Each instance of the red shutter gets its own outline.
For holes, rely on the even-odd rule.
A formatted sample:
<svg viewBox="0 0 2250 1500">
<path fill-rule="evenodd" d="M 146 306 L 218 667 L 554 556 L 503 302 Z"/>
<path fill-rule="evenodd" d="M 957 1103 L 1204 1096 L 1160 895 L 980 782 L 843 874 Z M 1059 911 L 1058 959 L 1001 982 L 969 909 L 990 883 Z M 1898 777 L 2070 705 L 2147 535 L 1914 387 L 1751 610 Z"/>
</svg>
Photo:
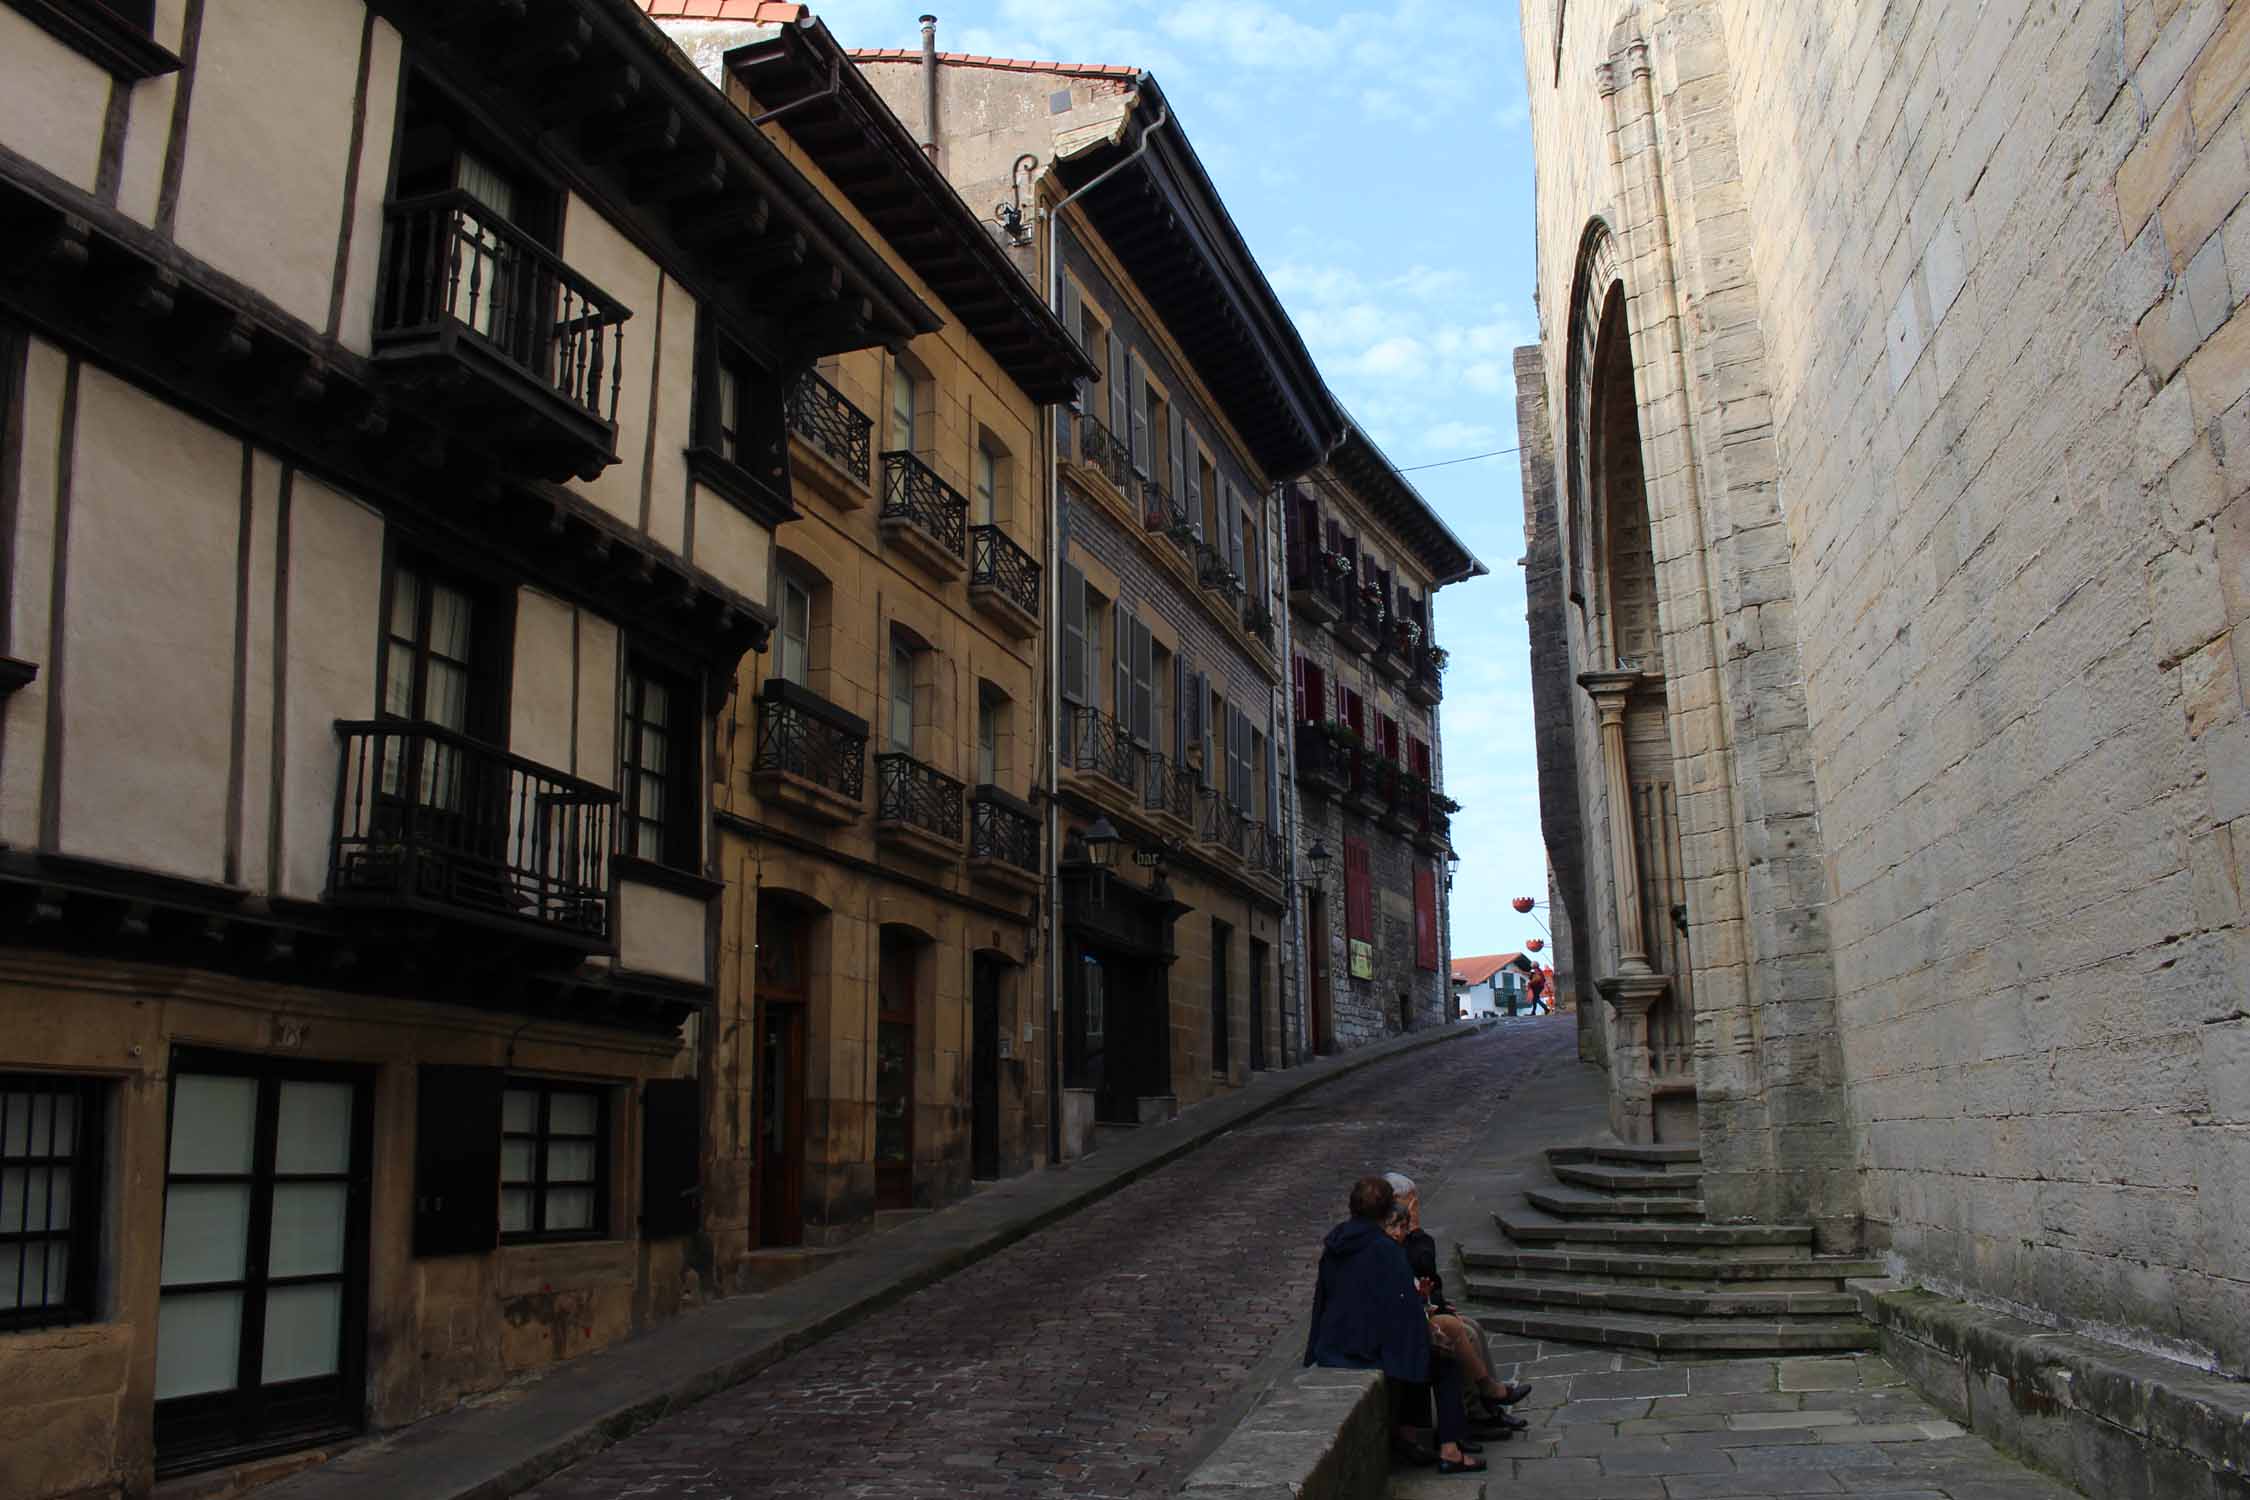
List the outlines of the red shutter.
<svg viewBox="0 0 2250 1500">
<path fill-rule="evenodd" d="M 1434 869 L 1426 865 L 1416 868 L 1414 883 L 1414 899 L 1416 934 L 1416 961 L 1419 969 L 1435 972 L 1439 965 Z"/>
<path fill-rule="evenodd" d="M 1345 864 L 1347 911 L 1347 935 L 1350 939 L 1373 942 L 1372 889 L 1368 848 L 1362 840 L 1347 838 L 1345 842 Z"/>
<path fill-rule="evenodd" d="M 1432 763 L 1430 746 L 1417 738 L 1410 741 L 1410 765 L 1412 770 L 1425 781 L 1430 780 Z"/>
<path fill-rule="evenodd" d="M 1308 722 L 1326 722 L 1329 714 L 1329 699 L 1324 668 L 1308 660 L 1307 665 L 1307 694 L 1309 702 L 1309 712 L 1306 717 Z"/>
<path fill-rule="evenodd" d="M 1303 722 L 1307 721 L 1307 686 L 1308 664 L 1302 655 L 1292 657 L 1292 677 L 1294 722 Z"/>
</svg>

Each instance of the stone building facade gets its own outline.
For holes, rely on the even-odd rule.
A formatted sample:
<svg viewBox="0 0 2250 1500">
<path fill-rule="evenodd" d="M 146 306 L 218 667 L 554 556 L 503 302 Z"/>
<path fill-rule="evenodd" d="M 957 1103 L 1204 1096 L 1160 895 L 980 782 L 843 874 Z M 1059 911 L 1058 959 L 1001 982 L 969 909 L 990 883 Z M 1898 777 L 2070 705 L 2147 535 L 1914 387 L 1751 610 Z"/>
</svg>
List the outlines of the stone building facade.
<svg viewBox="0 0 2250 1500">
<path fill-rule="evenodd" d="M 1453 803 L 1444 794 L 1438 730 L 1445 655 L 1434 636 L 1434 592 L 1484 570 L 1355 423 L 1334 455 L 1308 478 L 1283 490 L 1291 684 L 1291 791 L 1304 889 L 1300 916 L 1306 952 L 1307 1034 L 1316 1052 L 1340 1050 L 1453 1018 L 1447 873 Z"/>
<path fill-rule="evenodd" d="M 1542 802 L 1560 910 L 1558 960 L 1613 1079 L 1614 1124 L 1629 1138 L 1700 1141 L 1712 1216 L 1813 1222 L 1826 1245 L 1880 1248 L 1924 1285 L 2237 1375 L 2250 1371 L 2250 1045 L 2242 843 L 2250 733 L 2232 628 L 2245 613 L 2245 465 L 2250 446 L 2250 173 L 2244 153 L 2250 8 L 2211 1 L 1823 7 L 1735 0 L 1522 6 L 1538 184 L 1540 346 L 1517 357 Z"/>
<path fill-rule="evenodd" d="M 477 27 L 440 2 L 315 0 L 286 4 L 0 5 L 0 483 L 0 1390 L 0 1494 L 143 1495 L 161 1475 L 244 1485 L 302 1452 L 411 1421 L 672 1316 L 717 1270 L 700 1191 L 737 1128 L 717 1007 L 723 848 L 706 785 L 727 760 L 737 664 L 775 625 L 774 529 L 793 515 L 786 434 L 796 374 L 818 360 L 925 335 L 938 319 L 891 261 L 690 72 L 629 0 L 559 0 Z M 778 253 L 847 315 L 779 306 L 755 265 Z"/>
</svg>

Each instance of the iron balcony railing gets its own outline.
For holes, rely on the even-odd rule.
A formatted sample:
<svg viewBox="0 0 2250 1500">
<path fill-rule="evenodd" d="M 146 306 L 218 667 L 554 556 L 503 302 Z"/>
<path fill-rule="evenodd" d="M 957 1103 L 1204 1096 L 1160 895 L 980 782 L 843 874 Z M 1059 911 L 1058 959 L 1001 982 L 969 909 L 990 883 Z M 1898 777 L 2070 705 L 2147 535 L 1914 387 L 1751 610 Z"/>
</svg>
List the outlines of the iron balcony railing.
<svg viewBox="0 0 2250 1500">
<path fill-rule="evenodd" d="M 955 558 L 964 558 L 968 508 L 968 500 L 911 452 L 900 450 L 883 454 L 886 480 L 880 518 L 885 521 L 900 519 L 909 521 Z"/>
<path fill-rule="evenodd" d="M 1271 648 L 1277 618 L 1269 605 L 1252 598 L 1243 605 L 1242 622 L 1247 634 Z"/>
<path fill-rule="evenodd" d="M 873 421 L 825 378 L 808 370 L 789 394 L 786 412 L 789 427 L 863 485 L 868 484 L 871 458 Z"/>
<path fill-rule="evenodd" d="M 1073 707 L 1070 719 L 1069 763 L 1073 769 L 1101 775 L 1132 791 L 1140 792 L 1144 785 L 1144 752 L 1133 743 L 1127 729 L 1113 717 L 1095 708 Z"/>
<path fill-rule="evenodd" d="M 1203 587 L 1231 594 L 1240 590 L 1242 585 L 1241 577 L 1225 554 L 1207 543 L 1198 543 L 1194 553 L 1199 584 Z"/>
<path fill-rule="evenodd" d="M 1252 857 L 1253 866 L 1264 874 L 1276 880 L 1286 881 L 1288 877 L 1286 837 L 1280 832 L 1259 824 Z"/>
<path fill-rule="evenodd" d="M 761 687 L 752 774 L 772 772 L 798 777 L 857 803 L 864 797 L 866 723 L 787 679 L 771 678 Z"/>
<path fill-rule="evenodd" d="M 1166 487 L 1153 478 L 1140 480 L 1144 531 L 1164 533 L 1172 537 L 1176 543 L 1185 546 L 1193 544 L 1194 522 L 1184 504 L 1172 495 Z"/>
<path fill-rule="evenodd" d="M 547 248 L 459 189 L 391 202 L 387 207 L 381 296 L 375 335 L 378 347 L 466 331 L 522 373 L 601 421 L 614 422 L 622 374 L 622 328 L 629 312 Z"/>
<path fill-rule="evenodd" d="M 329 870 L 328 899 L 339 903 L 398 906 L 506 919 L 598 943 L 608 937 L 608 855 L 617 793 L 433 724 L 399 720 L 339 721 L 342 756 Z"/>
<path fill-rule="evenodd" d="M 1293 547 L 1287 575 L 1290 593 L 1316 596 L 1341 612 L 1344 605 L 1344 592 L 1349 570 L 1341 555 L 1318 546 Z"/>
<path fill-rule="evenodd" d="M 878 823 L 905 824 L 949 843 L 960 844 L 963 836 L 964 783 L 923 763 L 908 754 L 895 752 L 876 756 L 878 791 Z"/>
<path fill-rule="evenodd" d="M 1191 767 L 1153 751 L 1148 756 L 1145 782 L 1144 805 L 1149 810 L 1170 815 L 1184 824 L 1193 824 L 1196 785 Z"/>
<path fill-rule="evenodd" d="M 1302 722 L 1295 727 L 1295 757 L 1296 775 L 1300 784 L 1308 783 L 1333 792 L 1340 792 L 1349 784 L 1351 773 L 1351 752 L 1348 746 L 1335 737 L 1329 724 Z"/>
<path fill-rule="evenodd" d="M 972 528 L 971 587 L 988 587 L 1035 618 L 1041 613 L 1041 567 L 1037 560 L 995 524 Z"/>
<path fill-rule="evenodd" d="M 1016 798 L 992 785 L 977 786 L 970 800 L 970 857 L 994 861 L 1036 876 L 1041 872 L 1040 860 L 1041 838 L 1039 816 Z"/>
<path fill-rule="evenodd" d="M 1092 416 L 1082 415 L 1075 419 L 1078 435 L 1078 450 L 1081 461 L 1087 466 L 1103 474 L 1121 491 L 1126 491 L 1130 477 L 1129 458 L 1124 443 Z"/>
<path fill-rule="evenodd" d="M 1198 832 L 1205 841 L 1219 846 L 1240 857 L 1247 853 L 1248 822 L 1244 812 L 1230 804 L 1215 788 L 1203 788 L 1200 792 L 1200 816 L 1198 820 Z"/>
</svg>

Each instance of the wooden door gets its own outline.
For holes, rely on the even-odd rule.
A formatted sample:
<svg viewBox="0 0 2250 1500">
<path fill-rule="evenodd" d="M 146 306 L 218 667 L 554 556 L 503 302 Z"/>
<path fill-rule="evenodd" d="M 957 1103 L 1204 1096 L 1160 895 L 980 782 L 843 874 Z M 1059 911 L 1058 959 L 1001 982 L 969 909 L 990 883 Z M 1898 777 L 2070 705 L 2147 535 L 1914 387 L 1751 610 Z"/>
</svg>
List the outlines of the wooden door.
<svg viewBox="0 0 2250 1500">
<path fill-rule="evenodd" d="M 972 1111 L 972 1178 L 991 1181 L 999 1177 L 1000 1091 L 1000 964 L 991 954 L 978 953 L 973 960 Z"/>
<path fill-rule="evenodd" d="M 1312 1013 L 1312 1048 L 1315 1055 L 1326 1055 L 1333 1051 L 1329 946 L 1325 892 L 1316 888 L 1306 894 L 1307 961 Z"/>
<path fill-rule="evenodd" d="M 1268 1067 L 1266 1040 L 1266 1009 L 1265 1002 L 1267 955 L 1267 944 L 1257 939 L 1251 939 L 1249 947 L 1249 977 L 1250 1067 L 1254 1072 Z"/>
<path fill-rule="evenodd" d="M 806 958 L 808 917 L 779 901 L 760 903 L 757 922 L 756 986 L 757 1028 L 755 1167 L 757 1177 L 755 1241 L 762 1246 L 787 1247 L 803 1244 L 804 1117 L 808 1003 Z"/>
</svg>

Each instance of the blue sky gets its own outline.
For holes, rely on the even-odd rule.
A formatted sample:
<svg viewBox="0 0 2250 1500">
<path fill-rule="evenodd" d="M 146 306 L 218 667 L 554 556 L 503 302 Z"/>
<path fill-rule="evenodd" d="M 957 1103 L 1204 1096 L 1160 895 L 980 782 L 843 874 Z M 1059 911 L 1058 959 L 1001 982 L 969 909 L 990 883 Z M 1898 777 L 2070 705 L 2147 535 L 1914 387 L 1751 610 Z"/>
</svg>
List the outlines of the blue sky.
<svg viewBox="0 0 2250 1500">
<path fill-rule="evenodd" d="M 1518 25 L 1511 0 L 1392 0 L 1366 11 L 1292 0 L 947 0 L 814 0 L 814 7 L 845 46 L 919 46 L 918 14 L 936 10 L 942 50 L 1136 66 L 1152 71 L 1334 389 L 1401 467 L 1441 462 L 1515 446 L 1512 349 L 1535 340 L 1532 184 Z M 1523 591 L 1520 469 L 1513 454 L 1418 472 L 1410 477 L 1492 573 L 1439 594 L 1436 631 L 1453 656 L 1442 712 L 1447 789 L 1465 805 L 1453 831 L 1463 861 L 1453 897 L 1456 955 L 1516 949 L 1541 929 L 1508 908 L 1510 897 L 1547 894 L 1538 826 Z"/>
</svg>

